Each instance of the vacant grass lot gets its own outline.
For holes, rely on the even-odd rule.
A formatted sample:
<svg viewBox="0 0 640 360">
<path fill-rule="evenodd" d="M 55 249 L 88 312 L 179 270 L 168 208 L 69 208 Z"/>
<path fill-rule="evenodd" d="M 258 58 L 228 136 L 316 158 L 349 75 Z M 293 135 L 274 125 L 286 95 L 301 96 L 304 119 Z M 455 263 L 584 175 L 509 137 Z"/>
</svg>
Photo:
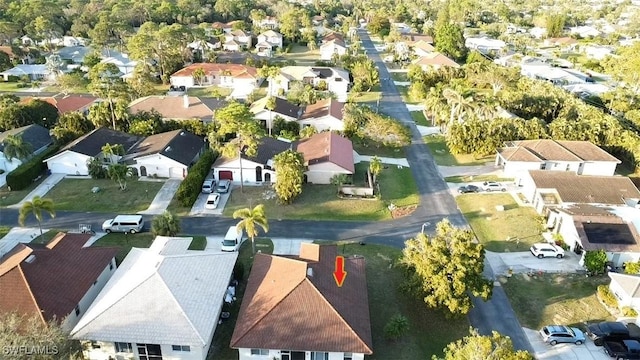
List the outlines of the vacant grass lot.
<svg viewBox="0 0 640 360">
<path fill-rule="evenodd" d="M 515 180 L 512 178 L 501 178 L 495 175 L 484 175 L 474 175 L 454 176 L 446 177 L 445 180 L 446 182 L 453 183 L 481 182 L 489 181 L 508 182 L 512 182 Z"/>
<path fill-rule="evenodd" d="M 456 197 L 456 202 L 478 238 L 487 250 L 500 252 L 515 251 L 526 251 L 534 243 L 544 241 L 541 232 L 543 230 L 540 218 L 532 207 L 519 207 L 510 194 L 501 193 L 499 194 L 464 194 Z M 497 211 L 495 206 L 504 205 L 504 211 Z M 509 239 L 519 239 L 519 241 L 506 241 Z"/>
<path fill-rule="evenodd" d="M 191 96 L 206 97 L 215 97 L 224 98 L 228 96 L 232 93 L 233 89 L 232 88 L 228 88 L 216 86 L 207 87 L 189 88 L 186 93 Z"/>
<path fill-rule="evenodd" d="M 319 49 L 313 50 L 309 50 L 307 46 L 297 45 L 293 45 L 288 52 L 279 56 L 278 55 L 278 59 L 291 60 L 296 61 L 296 65 L 314 65 L 316 61 L 320 61 L 320 53 Z"/>
<path fill-rule="evenodd" d="M 383 200 L 373 199 L 369 200 L 341 199 L 337 197 L 337 187 L 333 185 L 320 185 L 306 184 L 303 188 L 303 192 L 292 204 L 283 206 L 278 204 L 270 187 L 244 187 L 244 194 L 237 186 L 231 194 L 223 212 L 224 216 L 231 216 L 235 210 L 264 203 L 267 216 L 273 219 L 343 220 L 386 220 L 392 218 L 387 206 L 390 202 L 398 206 L 404 206 L 413 205 L 418 203 L 417 189 L 409 168 L 399 169 L 395 166 L 385 166 L 379 177 L 379 181 Z M 367 166 L 357 168 L 366 170 Z M 356 178 L 362 175 L 356 173 Z"/>
<path fill-rule="evenodd" d="M 54 201 L 56 210 L 61 210 L 91 212 L 106 212 L 133 213 L 147 209 L 153 199 L 163 184 L 162 182 L 149 182 L 133 180 L 128 180 L 126 191 L 121 191 L 118 184 L 114 181 L 110 180 L 75 179 L 64 179 L 48 192 L 46 196 Z M 90 192 L 93 187 L 99 187 L 100 191 L 97 193 Z"/>
<path fill-rule="evenodd" d="M 591 322 L 609 320 L 614 320 L 610 314 L 598 301 L 596 295 L 596 287 L 601 284 L 606 284 L 610 281 L 607 276 L 585 278 L 584 275 L 568 274 L 546 274 L 533 278 L 523 274 L 519 274 L 507 280 L 503 287 L 520 322 L 524 326 L 533 329 L 539 329 L 545 325 L 554 324 L 572 325 L 584 328 L 583 322 Z"/>
<path fill-rule="evenodd" d="M 443 166 L 451 166 L 462 165 L 466 166 L 473 165 L 483 165 L 493 160 L 492 156 L 479 159 L 476 159 L 474 155 L 470 154 L 461 154 L 455 155 L 450 153 L 443 135 L 430 135 L 423 137 L 423 140 L 430 149 L 433 156 L 437 164 Z"/>
<path fill-rule="evenodd" d="M 427 126 L 431 126 L 431 125 L 426 118 L 423 112 L 424 111 L 411 111 L 410 114 L 416 124 L 416 125 Z"/>
</svg>

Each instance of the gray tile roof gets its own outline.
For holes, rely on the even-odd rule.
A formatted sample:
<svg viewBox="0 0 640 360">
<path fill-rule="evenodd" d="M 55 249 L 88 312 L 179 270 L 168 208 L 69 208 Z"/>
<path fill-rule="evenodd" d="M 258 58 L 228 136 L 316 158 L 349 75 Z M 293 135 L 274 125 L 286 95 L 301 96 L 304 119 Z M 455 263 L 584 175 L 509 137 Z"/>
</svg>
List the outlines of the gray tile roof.
<svg viewBox="0 0 640 360">
<path fill-rule="evenodd" d="M 32 124 L 0 133 L 0 151 L 4 151 L 4 146 L 3 142 L 8 136 L 13 135 L 21 136 L 24 142 L 30 144 L 33 151 L 35 151 L 51 144 L 52 140 L 48 129 L 36 124 Z"/>
</svg>

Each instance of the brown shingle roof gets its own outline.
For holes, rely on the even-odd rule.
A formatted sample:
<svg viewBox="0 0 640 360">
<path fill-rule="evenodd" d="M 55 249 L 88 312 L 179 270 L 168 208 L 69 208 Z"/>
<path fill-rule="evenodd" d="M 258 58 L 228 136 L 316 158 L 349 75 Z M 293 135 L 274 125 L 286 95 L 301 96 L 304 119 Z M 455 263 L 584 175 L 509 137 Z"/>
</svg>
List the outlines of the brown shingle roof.
<svg viewBox="0 0 640 360">
<path fill-rule="evenodd" d="M 620 163 L 619 160 L 597 146 L 587 141 L 559 141 L 548 139 L 540 139 L 536 140 L 526 140 L 513 142 L 514 147 L 507 147 L 499 150 L 499 152 L 505 159 L 513 161 L 532 161 L 539 162 L 544 160 L 555 161 L 610 161 Z M 516 149 L 525 149 L 528 151 L 516 151 Z M 532 155 L 537 159 L 535 160 L 530 156 Z"/>
<path fill-rule="evenodd" d="M 448 66 L 457 68 L 461 66 L 453 60 L 440 53 L 434 52 L 427 55 L 421 57 L 413 61 L 414 64 L 422 65 L 435 66 L 433 65 L 442 66 Z"/>
<path fill-rule="evenodd" d="M 301 117 L 301 119 L 305 119 L 318 118 L 323 117 L 329 115 L 337 119 L 342 120 L 344 115 L 343 110 L 345 104 L 331 98 L 327 99 L 321 100 L 313 104 L 310 104 L 305 107 L 304 112 Z"/>
<path fill-rule="evenodd" d="M 16 312 L 28 314 L 41 314 L 44 320 L 61 319 L 70 314 L 118 252 L 118 248 L 96 247 L 82 247 L 92 235 L 86 234 L 68 234 L 60 233 L 46 246 L 31 244 L 19 244 L 10 252 L 0 259 L 0 312 Z"/>
<path fill-rule="evenodd" d="M 254 78 L 258 78 L 257 69 L 253 67 L 243 65 L 235 64 L 200 63 L 195 63 L 183 68 L 170 76 L 175 76 L 184 77 L 191 76 L 196 69 L 203 68 L 205 75 L 218 75 L 225 71 L 228 71 L 232 77 L 237 77 L 241 75 L 248 75 Z"/>
<path fill-rule="evenodd" d="M 541 189 L 555 189 L 563 202 L 570 203 L 585 203 L 615 205 L 625 205 L 624 199 L 640 198 L 640 192 L 634 185 L 629 178 L 620 176 L 596 176 L 578 175 L 574 172 L 535 170 L 530 170 L 529 173 L 535 184 L 536 188 Z"/>
<path fill-rule="evenodd" d="M 165 119 L 199 119 L 205 121 L 210 121 L 214 114 L 214 109 L 210 108 L 204 101 L 197 97 L 188 96 L 188 107 L 185 107 L 185 98 L 182 96 L 147 96 L 133 101 L 129 106 L 129 111 L 133 114 L 144 111 L 150 112 L 154 110 L 160 114 Z"/>
<path fill-rule="evenodd" d="M 237 322 L 231 341 L 231 348 L 288 349 L 302 351 L 351 352 L 356 353 L 372 354 L 372 344 L 364 258 L 345 258 L 345 269 L 348 274 L 342 287 L 337 287 L 332 274 L 337 249 L 335 245 L 302 244 L 301 254 L 318 253 L 311 259 L 292 259 L 262 254 L 257 254 L 254 261 Z"/>
<path fill-rule="evenodd" d="M 311 165 L 319 163 L 328 162 L 335 164 L 352 173 L 355 171 L 353 155 L 353 148 L 350 140 L 332 132 L 322 132 L 304 140 L 299 141 L 295 145 L 296 151 L 302 153 L 306 164 Z"/>
</svg>

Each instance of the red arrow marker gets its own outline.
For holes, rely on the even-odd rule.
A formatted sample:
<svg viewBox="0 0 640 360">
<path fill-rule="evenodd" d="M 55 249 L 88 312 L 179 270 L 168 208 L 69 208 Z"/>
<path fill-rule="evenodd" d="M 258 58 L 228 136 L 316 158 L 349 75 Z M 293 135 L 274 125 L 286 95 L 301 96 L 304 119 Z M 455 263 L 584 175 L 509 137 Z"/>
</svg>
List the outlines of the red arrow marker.
<svg viewBox="0 0 640 360">
<path fill-rule="evenodd" d="M 342 286 L 346 277 L 347 273 L 344 269 L 344 257 L 342 256 L 336 256 L 335 263 L 335 271 L 333 272 L 334 278 L 338 287 Z"/>
</svg>

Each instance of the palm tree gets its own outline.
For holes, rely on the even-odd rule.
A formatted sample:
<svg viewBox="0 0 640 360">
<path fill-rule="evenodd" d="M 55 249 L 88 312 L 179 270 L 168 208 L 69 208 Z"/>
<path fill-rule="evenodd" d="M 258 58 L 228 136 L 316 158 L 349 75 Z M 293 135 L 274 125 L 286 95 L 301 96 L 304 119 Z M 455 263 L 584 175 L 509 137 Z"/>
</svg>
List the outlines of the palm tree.
<svg viewBox="0 0 640 360">
<path fill-rule="evenodd" d="M 39 196 L 34 196 L 31 201 L 25 201 L 19 211 L 19 218 L 18 218 L 20 226 L 24 226 L 26 218 L 29 214 L 33 214 L 38 222 L 41 237 L 43 233 L 41 225 L 42 217 L 42 212 L 46 210 L 53 219 L 55 216 L 55 209 L 53 201 L 50 199 L 44 199 Z"/>
<path fill-rule="evenodd" d="M 236 210 L 233 214 L 233 219 L 241 218 L 241 220 L 236 224 L 238 231 L 245 230 L 250 238 L 251 238 L 253 255 L 256 253 L 255 238 L 258 233 L 256 225 L 262 228 L 265 233 L 269 230 L 267 219 L 264 212 L 264 204 L 259 204 L 252 209 L 246 208 Z"/>
<path fill-rule="evenodd" d="M 200 68 L 195 69 L 192 74 L 192 76 L 196 83 L 201 86 L 206 75 L 204 69 L 200 67 Z"/>
<path fill-rule="evenodd" d="M 269 115 L 268 133 L 270 137 L 272 134 L 273 121 L 272 117 L 273 115 L 273 111 L 276 107 L 276 98 L 273 96 L 269 96 L 267 99 L 265 106 L 269 111 Z"/>
<path fill-rule="evenodd" d="M 12 159 L 16 158 L 21 161 L 24 160 L 30 156 L 32 152 L 32 145 L 24 141 L 21 135 L 8 135 L 3 142 L 4 147 L 3 152 L 6 158 L 10 163 Z"/>
<path fill-rule="evenodd" d="M 449 125 L 453 124 L 456 117 L 459 121 L 466 112 L 472 110 L 474 107 L 473 98 L 464 96 L 459 92 L 450 88 L 447 88 L 443 90 L 442 94 L 451 108 L 450 112 L 450 116 Z"/>
<path fill-rule="evenodd" d="M 377 177 L 381 171 L 382 169 L 382 163 L 380 159 L 376 156 L 374 156 L 371 160 L 371 161 L 369 165 L 369 170 L 373 176 L 373 182 L 372 187 L 377 181 Z"/>
<path fill-rule="evenodd" d="M 151 229 L 154 236 L 160 235 L 161 236 L 175 236 L 181 231 L 181 227 L 179 218 L 174 214 L 168 211 L 164 211 L 162 214 L 158 215 L 153 218 L 152 223 Z"/>
</svg>

